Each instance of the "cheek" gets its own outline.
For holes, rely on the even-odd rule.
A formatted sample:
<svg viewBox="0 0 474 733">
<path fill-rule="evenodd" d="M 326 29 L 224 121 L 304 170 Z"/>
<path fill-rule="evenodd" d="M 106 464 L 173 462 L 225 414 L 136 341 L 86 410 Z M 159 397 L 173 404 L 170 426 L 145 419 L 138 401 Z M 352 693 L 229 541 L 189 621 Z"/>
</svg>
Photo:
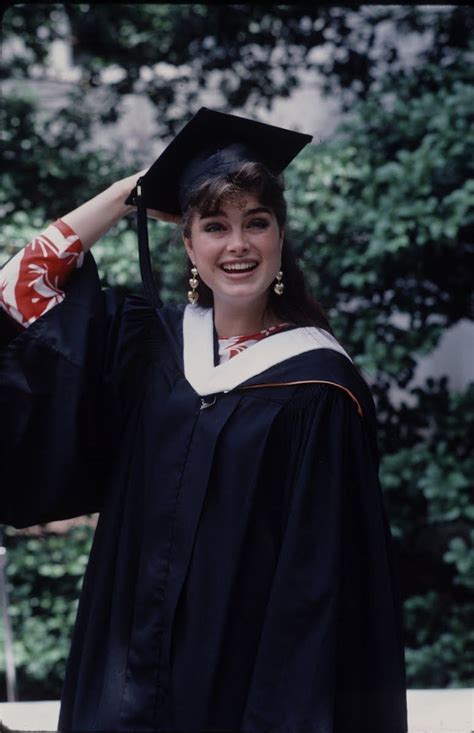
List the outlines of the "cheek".
<svg viewBox="0 0 474 733">
<path fill-rule="evenodd" d="M 196 241 L 193 251 L 197 267 L 203 271 L 209 272 L 216 269 L 216 261 L 219 254 L 219 250 L 215 243 L 207 241 Z"/>
<path fill-rule="evenodd" d="M 264 247 L 264 251 L 267 258 L 272 261 L 279 261 L 281 257 L 282 247 L 283 240 L 280 237 L 278 233 L 272 235 L 268 237 L 268 239 L 265 243 Z"/>
</svg>

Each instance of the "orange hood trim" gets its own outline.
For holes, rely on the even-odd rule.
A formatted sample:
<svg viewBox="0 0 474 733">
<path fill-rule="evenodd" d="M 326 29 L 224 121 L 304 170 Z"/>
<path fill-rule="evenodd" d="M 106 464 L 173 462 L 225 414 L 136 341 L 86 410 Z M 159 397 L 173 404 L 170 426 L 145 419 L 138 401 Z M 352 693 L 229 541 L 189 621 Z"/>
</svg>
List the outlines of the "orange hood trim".
<svg viewBox="0 0 474 733">
<path fill-rule="evenodd" d="M 304 380 L 300 381 L 281 382 L 269 383 L 264 383 L 238 388 L 241 389 L 254 389 L 262 387 L 294 386 L 300 384 L 327 384 L 338 388 L 344 391 L 353 401 L 357 407 L 358 414 L 362 417 L 363 415 L 363 411 L 360 403 L 352 392 L 348 389 L 340 384 L 325 380 Z"/>
</svg>

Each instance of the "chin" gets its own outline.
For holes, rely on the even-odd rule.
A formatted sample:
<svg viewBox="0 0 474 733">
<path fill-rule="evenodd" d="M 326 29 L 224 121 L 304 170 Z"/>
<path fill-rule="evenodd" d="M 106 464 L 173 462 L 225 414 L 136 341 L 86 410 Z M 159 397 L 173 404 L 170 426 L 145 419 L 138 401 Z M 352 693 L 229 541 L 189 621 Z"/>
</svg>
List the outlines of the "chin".
<svg viewBox="0 0 474 733">
<path fill-rule="evenodd" d="M 265 305 L 269 295 L 268 287 L 265 290 L 249 288 L 239 287 L 233 289 L 232 292 L 213 291 L 214 299 L 214 303 L 224 302 L 229 305 L 234 304 L 240 307 L 248 302 L 248 306 L 252 306 L 257 302 L 261 302 Z"/>
</svg>

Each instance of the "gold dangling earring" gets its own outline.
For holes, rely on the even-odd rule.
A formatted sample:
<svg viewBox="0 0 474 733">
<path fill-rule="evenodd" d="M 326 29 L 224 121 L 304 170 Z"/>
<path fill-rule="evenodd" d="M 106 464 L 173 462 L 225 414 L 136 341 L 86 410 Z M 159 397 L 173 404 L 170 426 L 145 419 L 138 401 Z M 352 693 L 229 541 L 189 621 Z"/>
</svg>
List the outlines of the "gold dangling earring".
<svg viewBox="0 0 474 733">
<path fill-rule="evenodd" d="M 284 285 L 282 281 L 283 275 L 282 271 L 280 269 L 276 276 L 277 281 L 274 285 L 274 292 L 280 297 L 283 293 L 284 289 Z"/>
<path fill-rule="evenodd" d="M 197 268 L 193 266 L 191 269 L 191 273 L 192 277 L 189 279 L 189 283 L 192 289 L 192 290 L 188 291 L 188 300 L 190 304 L 195 304 L 199 298 L 199 294 L 196 290 L 199 284 L 199 280 L 197 278 L 198 272 Z"/>
</svg>

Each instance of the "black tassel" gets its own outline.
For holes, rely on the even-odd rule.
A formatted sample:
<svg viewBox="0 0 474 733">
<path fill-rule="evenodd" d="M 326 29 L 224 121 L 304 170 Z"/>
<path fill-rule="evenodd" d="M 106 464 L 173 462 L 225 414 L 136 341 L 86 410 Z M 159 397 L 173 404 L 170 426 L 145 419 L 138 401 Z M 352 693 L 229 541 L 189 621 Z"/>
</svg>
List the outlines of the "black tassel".
<svg viewBox="0 0 474 733">
<path fill-rule="evenodd" d="M 137 225 L 139 245 L 139 260 L 141 276 L 145 295 L 151 306 L 156 309 L 162 307 L 162 302 L 159 296 L 157 287 L 153 276 L 149 246 L 147 222 L 147 211 L 145 203 L 143 199 L 141 188 L 141 178 L 137 183 L 137 192 L 135 198 L 135 202 L 137 209 Z"/>
</svg>

